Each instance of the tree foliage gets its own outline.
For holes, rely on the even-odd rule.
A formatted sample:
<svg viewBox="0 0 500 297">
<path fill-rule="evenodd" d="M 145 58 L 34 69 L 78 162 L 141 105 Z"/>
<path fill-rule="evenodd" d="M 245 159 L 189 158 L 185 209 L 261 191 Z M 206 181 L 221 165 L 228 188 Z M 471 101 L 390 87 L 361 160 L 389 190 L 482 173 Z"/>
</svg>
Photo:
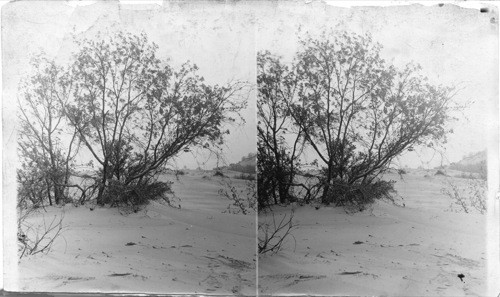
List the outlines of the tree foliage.
<svg viewBox="0 0 500 297">
<path fill-rule="evenodd" d="M 35 206 L 40 206 L 47 197 L 50 205 L 54 203 L 59 204 L 67 198 L 69 181 L 74 159 L 79 146 L 75 131 L 65 126 L 65 120 L 62 110 L 62 106 L 68 99 L 72 84 L 64 70 L 53 62 L 42 55 L 32 58 L 31 63 L 33 74 L 22 81 L 20 87 L 21 98 L 19 98 L 20 121 L 19 138 L 18 144 L 21 162 L 20 168 L 17 172 L 17 177 L 19 184 L 19 203 L 29 202 Z M 64 137 L 70 140 L 64 142 Z"/>
<path fill-rule="evenodd" d="M 92 38 L 74 38 L 77 49 L 68 65 L 58 67 L 55 62 L 50 63 L 63 74 L 60 78 L 53 78 L 51 90 L 58 96 L 49 97 L 44 94 L 42 100 L 52 99 L 38 103 L 43 109 L 51 110 L 69 127 L 75 131 L 75 137 L 89 153 L 97 167 L 94 173 L 94 185 L 97 189 L 97 204 L 141 203 L 170 191 L 169 185 L 156 179 L 167 162 L 189 147 L 211 148 L 222 144 L 227 133 L 225 126 L 240 120 L 239 111 L 246 106 L 246 100 L 240 96 L 244 83 L 237 82 L 224 85 L 208 85 L 199 74 L 197 66 L 189 62 L 184 63 L 179 69 L 175 69 L 157 56 L 158 46 L 148 41 L 146 34 L 135 35 L 128 33 L 118 32 L 110 34 L 99 34 Z M 132 194 L 117 202 L 114 194 L 118 188 Z M 28 86 L 34 86 L 44 81 L 37 70 Z M 37 139 L 37 143 L 45 145 L 50 142 L 50 135 Z M 146 193 L 147 199 L 135 195 L 138 189 Z M 36 145 L 28 144 L 27 149 L 36 150 Z M 22 130 L 22 137 L 27 134 Z"/>
<path fill-rule="evenodd" d="M 382 46 L 372 40 L 369 35 L 360 35 L 343 32 L 329 32 L 325 31 L 317 39 L 309 35 L 299 41 L 301 46 L 290 66 L 280 66 L 280 69 L 287 69 L 287 75 L 283 75 L 284 71 L 267 71 L 269 77 L 259 83 L 265 86 L 258 88 L 270 97 L 263 103 L 272 110 L 283 110 L 282 114 L 289 115 L 293 119 L 292 124 L 301 134 L 306 145 L 316 153 L 324 167 L 322 183 L 323 190 L 322 199 L 324 203 L 333 202 L 338 204 L 335 197 L 328 197 L 334 184 L 344 184 L 353 185 L 377 183 L 377 177 L 386 170 L 396 156 L 422 145 L 431 147 L 445 139 L 446 133 L 453 132 L 445 127 L 452 118 L 452 111 L 457 108 L 452 99 L 456 93 L 455 88 L 431 84 L 421 73 L 421 67 L 410 63 L 402 71 L 387 63 L 380 55 Z M 285 108 L 276 108 L 273 99 L 285 105 Z M 274 65 L 282 65 L 279 59 L 274 61 Z"/>
<path fill-rule="evenodd" d="M 257 75 L 258 91 L 257 111 L 258 119 L 258 173 L 259 207 L 264 207 L 272 201 L 276 203 L 284 203 L 292 199 L 291 194 L 291 187 L 298 169 L 297 165 L 302 147 L 301 143 L 302 137 L 301 128 L 291 126 L 289 107 L 295 95 L 297 87 L 297 78 L 290 68 L 282 64 L 277 57 L 268 52 L 261 52 L 257 55 L 258 77 Z M 295 133 L 290 147 L 285 136 L 291 132 Z"/>
</svg>

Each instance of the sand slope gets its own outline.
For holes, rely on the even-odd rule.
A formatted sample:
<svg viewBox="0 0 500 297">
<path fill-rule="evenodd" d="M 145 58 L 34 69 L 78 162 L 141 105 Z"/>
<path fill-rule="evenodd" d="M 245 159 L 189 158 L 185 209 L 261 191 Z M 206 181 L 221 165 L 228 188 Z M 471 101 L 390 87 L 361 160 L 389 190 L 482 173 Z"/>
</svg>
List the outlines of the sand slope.
<svg viewBox="0 0 500 297">
<path fill-rule="evenodd" d="M 52 251 L 47 255 L 38 255 L 25 258 L 20 262 L 18 288 L 23 291 L 63 291 L 173 293 L 255 294 L 255 216 L 222 213 L 230 202 L 216 194 L 219 188 L 218 179 L 207 173 L 189 172 L 173 184 L 176 194 L 181 200 L 181 210 L 153 202 L 142 211 L 124 216 L 116 209 L 98 208 L 91 212 L 88 207 L 66 206 L 64 222 L 65 230 L 61 239 L 57 241 Z M 43 215 L 49 218 L 59 210 L 53 208 Z M 234 183 L 242 187 L 244 182 L 235 179 Z"/>
<path fill-rule="evenodd" d="M 311 206 L 296 207 L 294 221 L 298 226 L 293 232 L 296 241 L 290 238 L 282 252 L 275 255 L 265 255 L 259 257 L 259 291 L 264 294 L 312 294 L 335 295 L 447 296 L 484 295 L 486 282 L 485 215 L 458 213 L 447 211 L 451 200 L 439 192 L 445 177 L 426 177 L 417 174 L 406 176 L 403 182 L 396 176 L 391 177 L 398 180 L 397 188 L 406 206 L 400 207 L 384 202 L 378 202 L 371 211 L 349 215 L 339 208 L 323 207 L 317 210 Z M 274 209 L 279 216 L 289 212 L 289 208 Z M 466 276 L 462 282 L 458 276 L 461 272 Z M 260 220 L 270 219 L 268 215 L 261 215 Z"/>
</svg>

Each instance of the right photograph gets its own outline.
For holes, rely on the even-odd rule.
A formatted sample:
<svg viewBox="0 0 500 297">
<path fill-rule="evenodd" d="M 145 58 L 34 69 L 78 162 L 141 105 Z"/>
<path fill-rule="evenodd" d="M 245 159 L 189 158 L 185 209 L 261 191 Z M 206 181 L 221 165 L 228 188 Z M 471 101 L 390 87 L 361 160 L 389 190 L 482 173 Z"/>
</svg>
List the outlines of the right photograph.
<svg viewBox="0 0 500 297">
<path fill-rule="evenodd" d="M 258 211 L 258 290 L 261 295 L 307 294 L 311 295 L 478 296 L 490 295 L 495 289 L 488 280 L 497 265 L 488 249 L 488 224 L 494 204 L 487 176 L 498 178 L 497 169 L 490 166 L 498 161 L 498 14 L 495 8 L 467 9 L 449 4 L 342 8 L 322 4 L 274 3 L 260 6 L 257 15 L 257 29 Z"/>
</svg>

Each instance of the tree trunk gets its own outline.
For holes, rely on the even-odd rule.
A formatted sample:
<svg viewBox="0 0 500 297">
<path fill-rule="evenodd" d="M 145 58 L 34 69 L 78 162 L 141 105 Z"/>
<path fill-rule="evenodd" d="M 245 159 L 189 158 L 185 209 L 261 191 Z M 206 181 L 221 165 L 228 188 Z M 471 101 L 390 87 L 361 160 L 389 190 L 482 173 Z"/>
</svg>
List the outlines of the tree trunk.
<svg viewBox="0 0 500 297">
<path fill-rule="evenodd" d="M 106 186 L 107 178 L 107 172 L 108 168 L 107 163 L 106 161 L 103 167 L 103 174 L 102 178 L 101 183 L 99 186 L 98 194 L 97 199 L 97 204 L 101 206 L 105 205 L 104 200 L 104 191 Z"/>
<path fill-rule="evenodd" d="M 332 172 L 333 168 L 332 164 L 328 164 L 327 175 L 324 186 L 323 187 L 323 191 L 321 200 L 323 204 L 329 204 L 334 201 L 330 201 L 329 193 L 331 180 L 332 180 Z"/>
<path fill-rule="evenodd" d="M 285 185 L 284 186 L 284 182 L 283 178 L 279 178 L 278 181 L 278 189 L 280 201 L 280 204 L 284 204 L 289 200 L 288 193 L 288 192 Z"/>
<path fill-rule="evenodd" d="M 51 206 L 53 205 L 52 201 L 52 197 L 50 192 L 51 190 L 50 184 L 48 180 L 47 179 L 45 180 L 47 187 L 47 192 L 49 201 L 49 205 Z M 43 204 L 43 201 L 42 202 Z"/>
<path fill-rule="evenodd" d="M 330 204 L 329 198 L 328 195 L 329 190 L 330 186 L 328 181 L 324 186 L 323 188 L 322 199 L 321 197 L 322 204 L 326 204 L 326 205 Z"/>
<path fill-rule="evenodd" d="M 103 206 L 104 205 L 103 196 L 104 191 L 105 187 L 104 185 L 105 179 L 103 179 L 103 185 L 102 183 L 99 187 L 97 199 L 97 204 L 101 206 Z"/>
<path fill-rule="evenodd" d="M 54 200 L 56 205 L 60 205 L 61 201 L 62 195 L 61 187 L 57 185 L 57 181 L 54 181 Z"/>
<path fill-rule="evenodd" d="M 274 204 L 278 204 L 278 201 L 276 193 L 276 184 L 275 186 L 274 181 L 272 185 L 272 190 L 271 192 L 274 200 Z"/>
</svg>

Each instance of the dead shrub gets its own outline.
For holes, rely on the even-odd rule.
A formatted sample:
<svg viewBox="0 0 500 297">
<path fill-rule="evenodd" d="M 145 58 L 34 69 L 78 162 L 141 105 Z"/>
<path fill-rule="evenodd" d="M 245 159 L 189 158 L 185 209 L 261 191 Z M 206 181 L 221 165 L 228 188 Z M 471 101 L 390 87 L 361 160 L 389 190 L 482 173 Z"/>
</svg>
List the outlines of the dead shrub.
<svg viewBox="0 0 500 297">
<path fill-rule="evenodd" d="M 336 206 L 344 207 L 349 212 L 356 212 L 365 210 L 367 206 L 373 204 L 376 200 L 387 199 L 394 203 L 393 196 L 396 192 L 394 188 L 394 181 L 377 180 L 370 183 L 358 183 L 350 184 L 341 180 L 334 180 L 329 187 L 327 197 L 329 203 L 332 203 Z"/>
<path fill-rule="evenodd" d="M 454 201 L 450 204 L 449 211 L 469 213 L 477 212 L 483 214 L 487 212 L 486 201 L 486 181 L 477 179 L 466 179 L 462 186 L 457 183 L 447 179 L 447 186 L 440 191 L 450 198 Z"/>
<path fill-rule="evenodd" d="M 238 214 L 240 213 L 245 215 L 250 213 L 251 211 L 255 212 L 257 208 L 257 194 L 256 185 L 255 181 L 247 181 L 244 188 L 240 188 L 232 183 L 230 179 L 222 181 L 220 183 L 222 187 L 218 191 L 219 195 L 228 199 L 232 201 L 232 203 L 228 205 L 227 209 L 222 212 L 227 213 Z"/>
<path fill-rule="evenodd" d="M 28 221 L 30 217 L 38 211 L 34 208 L 18 209 L 18 230 L 17 234 L 18 240 L 18 244 L 19 260 L 28 255 L 34 255 L 40 253 L 49 253 L 54 242 L 61 234 L 63 230 L 63 223 L 64 213 L 62 213 L 58 216 L 56 215 L 51 219 L 47 219 L 42 213 L 42 223 L 37 225 Z"/>
<path fill-rule="evenodd" d="M 265 221 L 261 222 L 259 219 L 258 232 L 259 230 L 258 239 L 258 250 L 259 254 L 271 253 L 275 254 L 281 250 L 283 244 L 287 238 L 292 238 L 295 242 L 295 238 L 291 232 L 295 227 L 299 226 L 293 223 L 294 210 L 292 210 L 288 216 L 286 213 L 281 215 L 281 218 L 277 219 L 276 216 L 277 216 L 273 211 L 271 221 Z"/>
<path fill-rule="evenodd" d="M 180 177 L 186 175 L 186 172 L 181 170 L 175 170 L 175 176 L 177 181 L 180 181 Z"/>
<path fill-rule="evenodd" d="M 134 212 L 137 212 L 141 206 L 145 205 L 150 201 L 162 199 L 171 205 L 169 195 L 173 195 L 174 193 L 171 188 L 172 182 L 151 181 L 151 180 L 143 182 L 138 182 L 127 184 L 112 178 L 106 188 L 103 197 L 103 202 L 110 205 L 112 207 L 131 207 Z"/>
<path fill-rule="evenodd" d="M 255 175 L 253 174 L 246 174 L 242 173 L 242 174 L 237 175 L 233 178 L 237 179 L 253 181 L 255 180 Z"/>
<path fill-rule="evenodd" d="M 225 177 L 225 176 L 222 172 L 222 171 L 217 170 L 214 172 L 214 176 Z"/>
<path fill-rule="evenodd" d="M 407 174 L 407 171 L 404 169 L 401 168 L 397 169 L 398 176 L 399 174 L 400 176 L 403 175 Z"/>
<path fill-rule="evenodd" d="M 436 175 L 438 175 L 447 176 L 445 172 L 441 170 L 437 170 L 435 174 Z"/>
</svg>

